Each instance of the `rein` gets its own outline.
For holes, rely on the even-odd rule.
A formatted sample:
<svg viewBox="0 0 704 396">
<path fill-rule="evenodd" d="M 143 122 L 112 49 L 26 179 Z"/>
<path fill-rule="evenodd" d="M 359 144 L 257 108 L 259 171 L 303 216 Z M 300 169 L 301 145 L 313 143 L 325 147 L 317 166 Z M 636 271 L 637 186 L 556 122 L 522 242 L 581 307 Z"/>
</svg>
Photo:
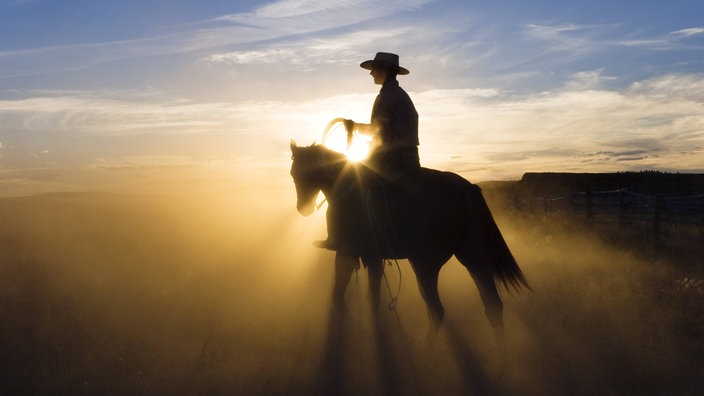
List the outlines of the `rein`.
<svg viewBox="0 0 704 396">
<path fill-rule="evenodd" d="M 386 259 L 382 261 L 383 268 L 382 272 L 388 293 L 389 293 L 390 301 L 387 306 L 389 310 L 396 311 L 397 304 L 401 289 L 402 281 L 402 275 L 399 264 L 397 259 Z M 391 267 L 394 263 L 396 267 L 398 272 L 398 285 L 395 293 L 392 293 L 391 287 L 386 273 L 385 267 L 387 266 Z"/>
<path fill-rule="evenodd" d="M 324 198 L 320 203 L 315 206 L 316 208 L 316 210 L 320 210 L 323 205 L 323 203 L 324 205 L 326 201 L 327 203 L 327 197 L 324 196 Z"/>
<path fill-rule="evenodd" d="M 318 152 L 317 158 L 318 162 L 318 168 L 322 169 L 322 173 L 325 180 L 329 180 L 335 176 L 335 172 L 329 164 L 331 162 L 326 159 L 325 152 L 326 146 L 322 145 L 314 146 Z M 324 195 L 324 199 L 318 204 L 316 204 L 316 210 L 320 210 L 324 203 L 328 201 L 327 196 Z M 328 126 L 332 125 L 332 121 Z M 326 129 L 326 135 L 327 133 L 327 127 Z"/>
<path fill-rule="evenodd" d="M 383 271 L 383 275 L 389 295 L 390 301 L 388 305 L 388 309 L 396 312 L 396 308 L 401 289 L 402 281 L 402 275 L 398 259 L 382 259 Z M 394 250 L 392 244 L 389 239 L 384 237 L 380 224 L 376 216 L 372 212 L 370 202 L 370 193 L 368 190 L 366 196 L 367 215 L 369 224 L 377 229 L 378 235 L 382 236 L 383 241 L 390 253 Z M 389 199 L 386 193 L 386 189 L 382 183 L 377 183 L 383 193 L 388 225 L 397 246 L 401 245 L 400 241 L 395 228 L 391 220 L 391 216 L 389 208 Z M 392 267 L 395 263 L 398 273 L 398 286 L 395 293 L 392 293 L 391 287 L 386 272 L 386 266 Z M 374 239 L 377 251 L 381 251 L 377 238 Z"/>
</svg>

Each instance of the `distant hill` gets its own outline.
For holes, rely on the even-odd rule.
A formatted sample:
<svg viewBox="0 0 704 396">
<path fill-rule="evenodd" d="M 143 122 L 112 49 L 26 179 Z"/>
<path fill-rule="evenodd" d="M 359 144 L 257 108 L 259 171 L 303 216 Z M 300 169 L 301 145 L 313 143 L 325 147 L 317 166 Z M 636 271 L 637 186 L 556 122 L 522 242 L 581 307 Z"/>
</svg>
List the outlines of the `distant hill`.
<svg viewBox="0 0 704 396">
<path fill-rule="evenodd" d="M 656 171 L 645 171 L 641 172 L 593 173 L 525 173 L 520 181 L 510 182 L 489 182 L 480 184 L 485 189 L 508 193 L 538 196 L 548 196 L 587 191 L 606 191 L 624 188 L 644 194 L 692 195 L 699 194 L 704 194 L 704 174 L 667 173 Z"/>
</svg>

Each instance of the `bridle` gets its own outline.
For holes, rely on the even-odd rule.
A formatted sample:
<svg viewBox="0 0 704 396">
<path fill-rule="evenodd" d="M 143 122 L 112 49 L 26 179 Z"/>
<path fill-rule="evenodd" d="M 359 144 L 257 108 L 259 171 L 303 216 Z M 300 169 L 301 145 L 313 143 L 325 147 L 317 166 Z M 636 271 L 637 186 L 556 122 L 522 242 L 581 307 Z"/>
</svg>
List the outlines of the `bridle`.
<svg viewBox="0 0 704 396">
<path fill-rule="evenodd" d="M 330 121 L 326 126 L 320 144 L 315 143 L 307 147 L 296 147 L 298 151 L 305 150 L 305 163 L 303 171 L 298 173 L 297 177 L 293 178 L 297 187 L 301 184 L 308 186 L 316 184 L 309 181 L 313 180 L 320 179 L 320 188 L 314 186 L 315 192 L 323 190 L 323 186 L 330 181 L 334 182 L 334 178 L 339 174 L 339 170 L 332 164 L 334 162 L 328 154 L 332 151 L 325 145 L 329 138 L 334 127 L 338 124 L 346 122 L 344 118 L 339 117 Z M 353 136 L 353 131 L 347 129 L 347 141 L 348 149 L 351 144 Z M 327 200 L 327 196 L 318 204 L 314 204 L 315 209 L 318 211 Z M 296 152 L 293 151 L 291 159 L 296 162 Z M 313 191 L 309 200 L 314 200 L 316 195 Z M 296 142 L 292 141 L 292 148 Z M 316 158 L 310 158 L 313 154 Z"/>
<path fill-rule="evenodd" d="M 324 189 L 325 185 L 334 180 L 338 173 L 331 164 L 331 160 L 327 154 L 328 149 L 324 146 L 316 144 L 306 147 L 299 147 L 292 155 L 292 160 L 296 163 L 299 168 L 295 175 L 294 179 L 297 189 L 301 187 L 306 190 L 304 202 L 314 201 L 318 192 Z M 327 199 L 326 197 L 322 202 L 313 205 L 317 211 L 320 209 Z"/>
</svg>

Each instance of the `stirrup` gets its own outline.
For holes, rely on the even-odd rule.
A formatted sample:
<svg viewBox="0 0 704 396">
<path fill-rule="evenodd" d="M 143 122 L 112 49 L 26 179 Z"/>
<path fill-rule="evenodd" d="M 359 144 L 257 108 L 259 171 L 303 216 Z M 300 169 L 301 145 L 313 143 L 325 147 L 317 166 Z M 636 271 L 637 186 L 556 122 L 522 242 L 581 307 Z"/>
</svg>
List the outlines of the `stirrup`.
<svg viewBox="0 0 704 396">
<path fill-rule="evenodd" d="M 320 248 L 331 250 L 335 250 L 335 245 L 334 240 L 332 240 L 328 238 L 329 239 L 323 240 L 317 240 L 312 242 L 313 246 Z"/>
</svg>

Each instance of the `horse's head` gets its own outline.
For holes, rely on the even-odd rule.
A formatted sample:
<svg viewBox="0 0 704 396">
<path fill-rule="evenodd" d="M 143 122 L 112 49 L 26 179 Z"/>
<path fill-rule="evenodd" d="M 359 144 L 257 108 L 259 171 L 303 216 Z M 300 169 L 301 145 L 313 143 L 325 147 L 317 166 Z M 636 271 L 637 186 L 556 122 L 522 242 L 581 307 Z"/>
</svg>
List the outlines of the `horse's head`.
<svg viewBox="0 0 704 396">
<path fill-rule="evenodd" d="M 297 209 L 302 215 L 307 216 L 313 213 L 315 209 L 315 201 L 319 192 L 325 188 L 336 177 L 334 163 L 340 163 L 340 157 L 344 157 L 344 155 L 333 151 L 323 146 L 315 144 L 305 147 L 298 147 L 295 142 L 291 139 L 292 164 L 290 173 L 293 179 L 295 185 L 297 196 Z"/>
<path fill-rule="evenodd" d="M 306 147 L 298 147 L 295 142 L 291 139 L 292 164 L 290 173 L 293 179 L 297 195 L 297 209 L 303 216 L 307 216 L 313 213 L 315 209 L 315 200 L 321 188 L 316 182 L 315 162 L 316 162 L 315 156 L 312 150 L 314 146 Z"/>
</svg>

